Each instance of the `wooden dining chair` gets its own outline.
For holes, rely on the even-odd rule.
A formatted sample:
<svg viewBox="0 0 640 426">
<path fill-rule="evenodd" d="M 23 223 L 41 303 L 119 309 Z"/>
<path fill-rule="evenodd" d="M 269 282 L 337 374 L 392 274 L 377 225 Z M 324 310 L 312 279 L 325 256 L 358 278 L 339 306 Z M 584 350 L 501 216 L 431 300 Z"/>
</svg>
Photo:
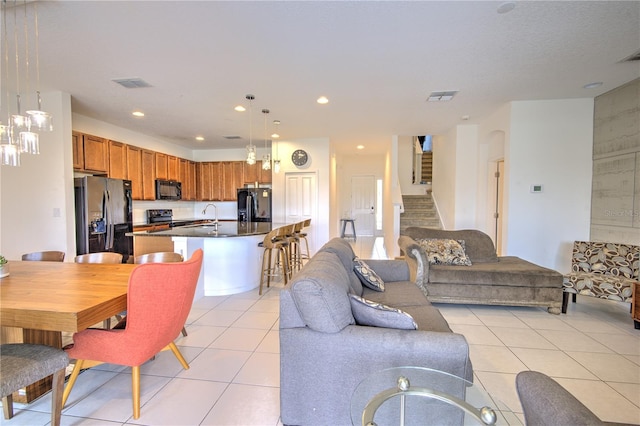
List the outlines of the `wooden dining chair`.
<svg viewBox="0 0 640 426">
<path fill-rule="evenodd" d="M 66 368 L 69 363 L 68 355 L 62 350 L 51 346 L 35 344 L 15 343 L 17 344 L 0 344 L 0 391 L 5 419 L 11 419 L 13 415 L 13 403 L 12 394 L 24 387 L 32 384 L 53 374 L 51 412 L 51 425 L 56 426 L 60 425 L 62 404 L 62 395 Z"/>
<path fill-rule="evenodd" d="M 152 263 L 164 263 L 179 262 L 183 262 L 184 258 L 181 254 L 174 252 L 156 252 L 140 255 L 135 257 L 134 262 L 135 264 Z M 185 327 L 183 325 L 182 331 L 182 335 L 186 337 L 188 335 Z M 117 315 L 116 317 L 120 320 L 123 319 Z M 126 311 L 124 314 L 126 315 Z"/>
<path fill-rule="evenodd" d="M 119 253 L 109 252 L 99 252 L 95 253 L 91 253 L 79 255 L 75 257 L 75 263 L 98 263 L 113 264 L 122 263 L 123 256 Z"/>
<path fill-rule="evenodd" d="M 22 261 L 44 261 L 63 262 L 65 257 L 65 253 L 61 251 L 42 251 L 38 252 L 27 253 L 22 255 Z"/>
<path fill-rule="evenodd" d="M 81 370 L 102 363 L 108 363 L 132 367 L 132 383 L 133 417 L 137 420 L 140 416 L 140 366 L 164 349 L 170 349 L 185 369 L 190 367 L 173 341 L 179 334 L 190 312 L 202 264 L 203 254 L 202 249 L 197 249 L 188 261 L 169 263 L 149 263 L 137 265 L 133 270 L 129 279 L 127 302 L 127 319 L 125 327 L 108 330 L 100 329 L 87 329 L 73 334 L 73 344 L 65 349 L 69 357 L 76 360 L 73 370 L 63 393 L 63 407 L 68 398 Z"/>
<path fill-rule="evenodd" d="M 119 253 L 109 252 L 99 252 L 95 253 L 91 253 L 75 256 L 75 263 L 93 263 L 114 264 L 118 264 L 122 263 L 123 256 Z M 103 327 L 107 329 L 111 328 L 111 318 L 103 320 Z"/>
</svg>

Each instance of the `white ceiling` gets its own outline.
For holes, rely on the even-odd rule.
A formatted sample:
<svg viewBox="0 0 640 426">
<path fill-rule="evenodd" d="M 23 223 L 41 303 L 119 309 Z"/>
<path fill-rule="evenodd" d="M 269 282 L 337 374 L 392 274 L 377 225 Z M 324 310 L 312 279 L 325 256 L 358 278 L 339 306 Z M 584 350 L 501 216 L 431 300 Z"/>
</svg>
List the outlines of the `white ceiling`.
<svg viewBox="0 0 640 426">
<path fill-rule="evenodd" d="M 391 140 L 392 135 L 441 134 L 457 124 L 477 122 L 507 101 L 594 97 L 640 76 L 640 62 L 620 62 L 640 49 L 640 1 L 542 1 L 516 2 L 514 11 L 501 15 L 496 11 L 503 2 L 485 1 L 340 2 L 96 1 L 46 1 L 26 4 L 29 16 L 37 4 L 39 28 L 40 90 L 70 92 L 74 112 L 195 149 L 245 147 L 249 136 L 249 114 L 233 111 L 235 104 L 247 104 L 245 94 L 255 94 L 253 113 L 253 142 L 262 147 L 265 121 L 260 109 L 270 108 L 268 134 L 273 133 L 272 119 L 282 120 L 278 130 L 284 139 L 329 137 L 343 153 L 353 150 L 358 143 L 370 148 Z M 112 79 L 140 77 L 154 87 L 125 90 Z M 425 102 L 431 91 L 459 90 L 453 101 L 442 103 Z M 12 41 L 14 12 L 7 12 L 8 39 Z M 3 65 L 3 92 L 15 77 L 7 76 Z M 582 85 L 597 81 L 604 82 L 600 88 L 587 90 Z M 139 120 L 130 115 L 134 109 L 142 109 L 147 116 Z M 35 86 L 35 60 L 31 60 L 30 84 Z M 320 95 L 328 96 L 330 103 L 322 106 L 315 102 Z M 18 23 L 26 7 L 18 0 Z M 195 142 L 195 135 L 205 136 L 205 142 Z M 224 139 L 231 135 L 242 136 L 241 140 Z M 30 38 L 31 57 L 36 43 Z"/>
</svg>

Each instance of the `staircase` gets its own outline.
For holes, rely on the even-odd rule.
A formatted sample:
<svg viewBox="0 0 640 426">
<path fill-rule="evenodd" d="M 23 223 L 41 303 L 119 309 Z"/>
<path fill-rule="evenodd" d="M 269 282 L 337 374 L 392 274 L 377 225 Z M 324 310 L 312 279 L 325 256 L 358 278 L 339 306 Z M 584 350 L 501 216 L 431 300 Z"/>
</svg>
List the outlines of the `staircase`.
<svg viewBox="0 0 640 426">
<path fill-rule="evenodd" d="M 434 228 L 441 229 L 440 222 L 431 194 L 427 194 L 423 195 L 403 195 L 404 213 L 400 213 L 400 234 L 403 234 L 405 229 L 412 226 Z"/>
</svg>

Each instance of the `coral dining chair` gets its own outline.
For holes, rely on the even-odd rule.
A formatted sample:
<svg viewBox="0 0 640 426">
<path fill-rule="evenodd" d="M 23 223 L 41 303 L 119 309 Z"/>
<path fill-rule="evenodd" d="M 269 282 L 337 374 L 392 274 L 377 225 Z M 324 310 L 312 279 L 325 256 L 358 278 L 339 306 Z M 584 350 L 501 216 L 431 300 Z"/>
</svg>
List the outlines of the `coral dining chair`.
<svg viewBox="0 0 640 426">
<path fill-rule="evenodd" d="M 101 363 L 110 363 L 132 367 L 133 418 L 138 419 L 140 415 L 140 366 L 164 349 L 170 349 L 185 369 L 190 367 L 173 341 L 180 333 L 190 311 L 202 263 L 203 252 L 198 248 L 188 261 L 175 263 L 147 263 L 136 266 L 130 276 L 128 289 L 126 327 L 122 328 L 116 327 L 110 330 L 98 329 L 88 329 L 74 334 L 72 346 L 65 348 L 70 359 L 77 359 L 73 371 L 63 394 L 63 407 L 66 402 L 74 384 L 81 370 Z"/>
</svg>

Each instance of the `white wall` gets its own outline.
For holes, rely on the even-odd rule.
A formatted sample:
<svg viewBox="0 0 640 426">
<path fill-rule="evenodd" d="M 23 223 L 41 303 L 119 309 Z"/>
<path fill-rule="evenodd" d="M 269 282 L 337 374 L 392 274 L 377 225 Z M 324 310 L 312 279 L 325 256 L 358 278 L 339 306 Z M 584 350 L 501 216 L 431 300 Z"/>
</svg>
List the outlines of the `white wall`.
<svg viewBox="0 0 640 426">
<path fill-rule="evenodd" d="M 414 141 L 414 136 L 397 136 L 398 146 L 398 150 L 397 154 L 398 164 L 397 163 L 399 184 L 402 189 L 402 195 L 425 195 L 427 187 L 426 185 L 413 184 L 413 161 L 415 156 Z"/>
<path fill-rule="evenodd" d="M 479 191 L 479 187 L 483 184 L 479 178 L 478 171 L 478 125 L 458 125 L 456 135 L 456 158 L 454 193 L 455 198 L 454 229 L 468 229 L 477 227 L 476 208 L 477 210 L 477 195 Z"/>
<path fill-rule="evenodd" d="M 331 186 L 332 166 L 330 143 L 329 138 L 311 138 L 278 142 L 278 156 L 281 161 L 281 169 L 279 173 L 272 173 L 273 201 L 273 212 L 274 222 L 285 222 L 285 184 L 284 177 L 287 172 L 315 172 L 317 179 L 317 197 L 316 202 L 317 212 L 311 223 L 311 227 L 306 230 L 311 251 L 314 252 L 330 239 L 331 233 L 330 229 L 332 225 L 330 219 L 336 213 L 332 211 L 330 191 Z M 304 149 L 309 155 L 309 162 L 302 168 L 296 167 L 291 161 L 291 154 L 297 149 Z"/>
<path fill-rule="evenodd" d="M 42 93 L 43 109 L 53 114 L 54 132 L 40 132 L 40 155 L 22 154 L 20 167 L 0 166 L 0 209 L 0 252 L 9 259 L 18 260 L 23 253 L 47 250 L 58 250 L 66 252 L 66 260 L 73 260 L 75 252 L 74 206 L 72 163 L 70 95 L 59 92 Z"/>
<path fill-rule="evenodd" d="M 569 99 L 571 100 L 525 101 L 511 102 L 510 136 L 506 161 L 508 165 L 508 228 L 506 252 L 565 273 L 569 270 L 572 244 L 574 240 L 589 239 L 593 127 L 593 99 Z M 543 193 L 531 193 L 530 185 L 543 185 Z"/>
<path fill-rule="evenodd" d="M 457 151 L 457 129 L 453 128 L 446 135 L 437 135 L 433 137 L 433 167 L 432 196 L 437 208 L 443 228 L 444 229 L 455 229 L 456 199 L 455 191 L 456 187 Z M 466 182 L 472 181 L 474 177 L 470 177 Z"/>
</svg>

